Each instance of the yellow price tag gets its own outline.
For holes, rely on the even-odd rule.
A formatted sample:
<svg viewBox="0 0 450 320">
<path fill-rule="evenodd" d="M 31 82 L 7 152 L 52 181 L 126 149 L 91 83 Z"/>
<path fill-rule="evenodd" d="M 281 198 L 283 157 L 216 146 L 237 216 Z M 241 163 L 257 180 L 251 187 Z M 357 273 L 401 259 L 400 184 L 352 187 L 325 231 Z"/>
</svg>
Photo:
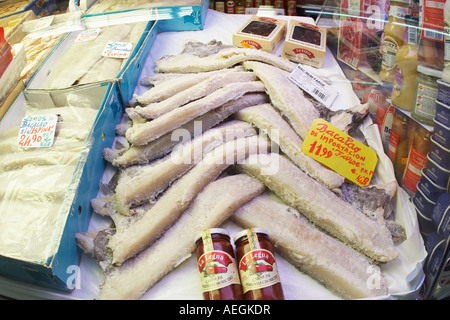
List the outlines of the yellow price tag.
<svg viewBox="0 0 450 320">
<path fill-rule="evenodd" d="M 323 119 L 316 119 L 311 126 L 309 131 L 302 145 L 302 151 L 309 156 L 360 186 L 367 186 L 370 182 L 374 172 L 378 159 L 375 151 L 346 134 Z"/>
</svg>

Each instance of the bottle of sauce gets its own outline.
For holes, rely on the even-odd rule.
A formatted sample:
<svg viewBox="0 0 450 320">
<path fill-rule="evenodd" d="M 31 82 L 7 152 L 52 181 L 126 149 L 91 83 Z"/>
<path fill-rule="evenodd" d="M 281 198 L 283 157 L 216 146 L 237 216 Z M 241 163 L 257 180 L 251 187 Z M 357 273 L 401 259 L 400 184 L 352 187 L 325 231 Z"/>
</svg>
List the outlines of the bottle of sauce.
<svg viewBox="0 0 450 320">
<path fill-rule="evenodd" d="M 418 124 L 407 116 L 397 111 L 394 116 L 389 143 L 388 156 L 393 163 L 395 176 L 397 181 L 400 186 L 402 185 L 402 179 L 408 158 L 408 154 L 412 141 L 413 134 Z"/>
<path fill-rule="evenodd" d="M 246 0 L 245 2 L 246 8 L 253 8 L 254 6 L 254 1 L 252 0 Z"/>
<path fill-rule="evenodd" d="M 405 41 L 403 46 L 399 49 L 396 55 L 396 62 L 397 66 L 391 98 L 393 104 L 398 107 L 405 110 L 411 111 L 415 102 L 415 89 L 417 73 L 418 59 L 418 51 L 417 47 L 418 35 L 417 29 L 418 23 L 418 18 L 415 22 L 413 16 L 407 16 L 406 19 L 408 23 L 408 28 L 405 34 Z"/>
<path fill-rule="evenodd" d="M 411 196 L 413 196 L 417 190 L 417 184 L 420 180 L 422 176 L 422 170 L 427 164 L 427 153 L 429 152 L 431 144 L 431 132 L 419 125 L 417 129 L 414 133 L 412 143 L 410 148 L 407 162 L 402 181 L 402 186 L 407 192 Z"/>
<path fill-rule="evenodd" d="M 198 268 L 200 275 L 204 300 L 243 300 L 243 294 L 235 259 L 234 251 L 230 241 L 229 233 L 225 229 L 217 228 L 204 230 L 195 238 Z"/>
<path fill-rule="evenodd" d="M 272 244 L 270 241 L 267 230 L 260 228 L 250 228 L 242 231 L 235 236 L 236 255 L 238 262 L 240 276 L 245 300 L 284 300 L 284 294 L 281 284 Z"/>
<path fill-rule="evenodd" d="M 436 100 L 438 96 L 438 85 L 437 80 L 442 77 L 442 71 L 426 67 L 420 64 L 417 68 L 418 72 L 415 94 L 415 103 L 412 110 L 411 115 L 414 119 L 424 124 L 430 125 L 434 125 L 433 119 L 436 113 Z"/>
<path fill-rule="evenodd" d="M 426 67 L 438 70 L 442 70 L 444 66 L 444 10 L 445 0 L 434 0 L 432 1 L 422 1 L 422 9 L 420 13 L 421 33 L 418 52 L 419 63 Z"/>
<path fill-rule="evenodd" d="M 389 13 L 388 21 L 385 26 L 382 47 L 382 64 L 379 76 L 382 81 L 390 83 L 394 83 L 397 65 L 396 62 L 396 55 L 399 49 L 403 46 L 406 29 L 404 17 L 408 14 L 408 7 L 406 3 L 400 2 L 391 2 Z"/>
</svg>

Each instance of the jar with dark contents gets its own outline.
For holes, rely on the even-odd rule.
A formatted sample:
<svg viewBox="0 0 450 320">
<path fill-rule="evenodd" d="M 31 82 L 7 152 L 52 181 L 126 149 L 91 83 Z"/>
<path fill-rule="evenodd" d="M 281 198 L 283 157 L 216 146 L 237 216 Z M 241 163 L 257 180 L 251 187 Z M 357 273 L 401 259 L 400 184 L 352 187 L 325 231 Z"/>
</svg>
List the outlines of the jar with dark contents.
<svg viewBox="0 0 450 320">
<path fill-rule="evenodd" d="M 242 289 L 236 264 L 233 247 L 230 241 L 229 233 L 225 229 L 217 228 L 213 228 L 201 231 L 195 239 L 196 247 L 196 252 L 198 268 L 200 276 L 203 295 L 203 300 L 242 300 L 243 296 Z"/>
<path fill-rule="evenodd" d="M 260 228 L 250 228 L 242 231 L 235 236 L 236 257 L 238 262 L 239 272 L 240 277 L 245 300 L 284 300 L 284 295 L 273 250 L 273 246 L 269 238 L 267 230 Z"/>
</svg>

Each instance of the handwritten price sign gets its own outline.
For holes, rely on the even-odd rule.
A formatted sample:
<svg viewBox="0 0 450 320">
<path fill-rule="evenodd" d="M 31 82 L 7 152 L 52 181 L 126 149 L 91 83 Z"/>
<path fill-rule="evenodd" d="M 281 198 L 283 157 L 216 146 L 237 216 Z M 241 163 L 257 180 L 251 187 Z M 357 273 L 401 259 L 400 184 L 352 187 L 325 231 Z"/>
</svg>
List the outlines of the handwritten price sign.
<svg viewBox="0 0 450 320">
<path fill-rule="evenodd" d="M 112 41 L 108 41 L 102 53 L 102 56 L 113 58 L 128 58 L 130 55 L 133 47 L 131 43 Z"/>
<path fill-rule="evenodd" d="M 53 145 L 57 121 L 58 117 L 52 114 L 53 115 L 40 115 L 28 116 L 23 119 L 19 132 L 17 143 L 19 147 L 49 147 Z"/>
<path fill-rule="evenodd" d="M 316 119 L 311 126 L 307 136 L 302 145 L 302 151 L 309 156 L 340 174 L 351 181 L 361 186 L 367 186 L 370 182 L 372 177 L 378 160 L 375 151 L 341 131 L 323 119 Z"/>
</svg>

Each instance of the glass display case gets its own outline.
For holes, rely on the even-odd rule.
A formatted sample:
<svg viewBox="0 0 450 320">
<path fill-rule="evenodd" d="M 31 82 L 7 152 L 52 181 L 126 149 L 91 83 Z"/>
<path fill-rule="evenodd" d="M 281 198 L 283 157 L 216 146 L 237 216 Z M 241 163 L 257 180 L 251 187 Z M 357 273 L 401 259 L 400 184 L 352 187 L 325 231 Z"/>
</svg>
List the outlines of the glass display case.
<svg viewBox="0 0 450 320">
<path fill-rule="evenodd" d="M 321 7 L 312 2 L 300 5 L 304 14 L 315 17 L 317 25 L 328 28 L 328 47 L 337 60 L 361 102 L 370 104 L 370 116 L 378 126 L 384 149 L 393 164 L 398 184 L 407 192 L 415 207 L 423 239 L 429 255 L 424 269 L 427 275 L 423 288 L 423 297 L 428 298 L 437 298 L 448 295 L 448 256 L 449 248 L 448 218 L 445 214 L 448 210 L 450 162 L 449 158 L 450 146 L 448 138 L 450 103 L 446 94 L 449 85 L 450 55 L 449 38 L 450 14 L 450 1 L 441 0 L 431 1 L 401 0 L 397 1 L 381 0 L 362 0 L 358 1 L 338 0 L 325 0 Z"/>
</svg>

